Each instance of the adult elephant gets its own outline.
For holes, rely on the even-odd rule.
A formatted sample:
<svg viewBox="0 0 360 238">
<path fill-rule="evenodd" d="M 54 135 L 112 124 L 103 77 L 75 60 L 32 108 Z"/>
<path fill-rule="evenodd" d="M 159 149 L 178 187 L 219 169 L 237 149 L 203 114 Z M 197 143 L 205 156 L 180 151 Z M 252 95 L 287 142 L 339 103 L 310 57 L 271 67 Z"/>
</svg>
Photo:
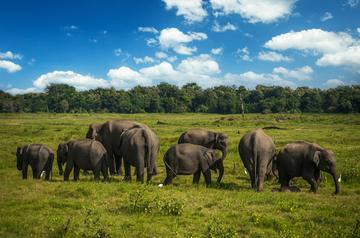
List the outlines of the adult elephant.
<svg viewBox="0 0 360 238">
<path fill-rule="evenodd" d="M 151 130 L 144 128 L 136 128 L 136 127 L 124 131 L 121 135 L 120 140 L 119 150 L 120 156 L 122 156 L 124 160 L 125 174 L 125 180 L 131 180 L 131 166 L 134 166 L 136 169 L 136 173 L 137 181 L 144 182 L 144 168 L 147 168 L 147 182 L 150 181 L 152 176 L 157 174 L 156 161 L 157 154 L 160 146 L 158 137 Z"/>
<path fill-rule="evenodd" d="M 44 170 L 46 174 L 44 179 L 49 180 L 52 173 L 52 168 L 54 157 L 54 153 L 51 149 L 46 146 L 42 144 L 30 144 L 23 146 L 17 147 L 16 155 L 17 159 L 17 169 L 22 171 L 22 175 L 23 179 L 27 179 L 28 164 L 32 169 L 34 179 L 40 179 L 42 173 Z"/>
<path fill-rule="evenodd" d="M 166 169 L 166 173 L 167 175 L 163 183 L 165 185 L 172 183 L 173 178 L 179 175 L 193 175 L 193 183 L 198 183 L 202 172 L 204 176 L 207 187 L 211 184 L 211 175 L 210 168 L 218 161 L 222 160 L 223 156 L 221 151 L 212 149 L 199 145 L 192 144 L 188 143 L 183 143 L 171 147 L 165 154 L 163 159 Z"/>
<path fill-rule="evenodd" d="M 95 182 L 100 179 L 100 171 L 103 175 L 105 181 L 109 181 L 108 171 L 108 167 L 109 159 L 106 150 L 103 145 L 99 142 L 94 140 L 88 139 L 83 139 L 81 140 L 75 140 L 64 143 L 58 144 L 57 157 L 57 161 L 60 174 L 63 172 L 62 166 L 66 163 L 66 166 L 64 174 L 64 181 L 68 181 L 72 169 L 74 168 L 74 179 L 76 182 L 79 178 L 80 169 L 87 170 L 93 170 Z"/>
<path fill-rule="evenodd" d="M 146 128 L 150 130 L 146 125 L 139 123 L 127 120 L 111 120 L 101 124 L 90 124 L 85 138 L 94 139 L 101 142 L 104 146 L 110 158 L 110 163 L 109 167 L 111 175 L 118 174 L 122 175 L 121 160 L 122 159 L 118 149 L 119 149 L 120 141 L 121 134 L 126 130 L 133 128 Z"/>
<path fill-rule="evenodd" d="M 265 176 L 270 176 L 272 172 L 272 167 L 273 161 L 275 154 L 275 145 L 271 137 L 266 134 L 262 129 L 256 129 L 256 130 L 249 132 L 242 137 L 239 143 L 238 147 L 238 151 L 241 159 L 246 169 L 250 174 L 251 184 L 252 188 L 258 191 L 263 190 L 263 185 Z"/>
<path fill-rule="evenodd" d="M 276 162 L 279 175 L 279 181 L 282 191 L 289 189 L 289 183 L 292 178 L 297 177 L 301 177 L 307 181 L 311 186 L 310 191 L 316 192 L 319 184 L 320 176 L 320 171 L 326 172 L 332 175 L 335 185 L 335 194 L 340 193 L 340 188 L 337 176 L 335 153 L 330 150 L 325 149 L 316 144 L 303 141 L 300 141 L 288 144 L 278 153 Z"/>
<path fill-rule="evenodd" d="M 189 143 L 203 146 L 210 149 L 219 149 L 222 153 L 222 159 L 218 161 L 211 166 L 211 169 L 215 171 L 219 170 L 219 175 L 217 181 L 219 183 L 221 182 L 224 172 L 224 168 L 223 161 L 227 154 L 228 137 L 225 134 L 206 130 L 200 129 L 193 129 L 185 132 L 180 136 L 178 140 L 178 144 Z"/>
</svg>

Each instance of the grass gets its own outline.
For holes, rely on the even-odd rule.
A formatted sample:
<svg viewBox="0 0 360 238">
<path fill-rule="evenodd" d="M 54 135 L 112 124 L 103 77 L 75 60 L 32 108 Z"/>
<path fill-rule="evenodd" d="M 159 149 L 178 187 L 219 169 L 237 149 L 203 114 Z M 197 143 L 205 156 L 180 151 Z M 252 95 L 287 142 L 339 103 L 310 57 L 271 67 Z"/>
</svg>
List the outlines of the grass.
<svg viewBox="0 0 360 238">
<path fill-rule="evenodd" d="M 239 115 L 195 114 L 138 114 L 130 115 L 108 114 L 0 114 L 0 215 L 0 237 L 306 237 L 360 237 L 360 116 L 356 114 L 345 115 L 323 114 L 284 114 L 262 115 L 258 114 L 246 115 L 244 119 Z M 113 177 L 110 183 L 94 183 L 91 176 L 80 175 L 80 182 L 63 182 L 54 163 L 54 174 L 52 182 L 27 180 L 22 180 L 19 172 L 16 168 L 15 152 L 16 146 L 29 143 L 44 143 L 55 150 L 59 142 L 84 137 L 89 123 L 106 121 L 115 118 L 126 118 L 147 124 L 160 136 L 161 146 L 158 161 L 159 173 L 149 185 L 142 185 L 135 182 L 122 182 L 120 177 Z M 264 192 L 258 193 L 250 189 L 248 177 L 245 173 L 237 152 L 237 145 L 244 133 L 252 129 L 267 126 L 276 126 L 280 128 L 265 130 L 273 138 L 278 149 L 290 141 L 303 140 L 315 142 L 336 152 L 337 158 L 338 172 L 342 175 L 341 194 L 333 197 L 334 186 L 330 176 L 326 176 L 317 194 L 308 193 L 309 185 L 301 179 L 296 179 L 295 183 L 301 188 L 301 192 L 293 193 L 270 192 L 279 186 L 275 180 L 266 182 Z M 230 139 L 228 156 L 225 161 L 225 173 L 222 184 L 206 188 L 202 177 L 200 185 L 191 185 L 192 176 L 180 176 L 174 179 L 173 185 L 161 188 L 157 186 L 165 177 L 162 156 L 169 146 L 176 143 L 179 135 L 188 128 L 205 128 L 226 133 Z"/>
</svg>

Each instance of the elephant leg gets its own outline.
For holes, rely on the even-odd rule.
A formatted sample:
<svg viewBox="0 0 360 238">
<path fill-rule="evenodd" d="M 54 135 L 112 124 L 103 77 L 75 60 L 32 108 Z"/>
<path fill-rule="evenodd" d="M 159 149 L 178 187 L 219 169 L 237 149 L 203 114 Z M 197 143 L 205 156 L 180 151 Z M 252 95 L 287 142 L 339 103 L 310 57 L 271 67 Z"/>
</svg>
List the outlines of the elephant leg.
<svg viewBox="0 0 360 238">
<path fill-rule="evenodd" d="M 125 174 L 124 179 L 126 181 L 131 181 L 131 165 L 129 161 L 125 160 L 124 161 Z"/>
<path fill-rule="evenodd" d="M 74 165 L 74 181 L 78 181 L 79 180 L 80 168 L 76 165 Z"/>
<path fill-rule="evenodd" d="M 248 170 L 250 177 L 251 184 L 251 188 L 254 189 L 256 188 L 255 180 L 255 176 L 254 171 L 255 170 L 251 169 L 249 170 Z"/>
<path fill-rule="evenodd" d="M 94 176 L 94 180 L 97 182 L 99 182 L 100 178 L 100 174 L 101 168 L 98 167 L 93 170 Z"/>
<path fill-rule="evenodd" d="M 22 167 L 22 177 L 23 179 L 27 179 L 28 167 L 28 163 L 24 161 Z"/>
<path fill-rule="evenodd" d="M 304 176 L 306 177 L 302 177 L 311 185 L 310 190 L 310 192 L 312 192 L 316 193 L 317 189 L 317 184 L 318 186 L 317 182 L 314 177 L 308 176 Z"/>
<path fill-rule="evenodd" d="M 164 181 L 163 184 L 163 185 L 167 185 L 172 183 L 173 178 L 175 177 L 171 171 L 167 171 L 167 176 Z"/>
<path fill-rule="evenodd" d="M 287 176 L 283 175 L 279 175 L 280 189 L 282 191 L 288 191 L 290 190 L 289 181 L 290 183 L 290 178 Z"/>
<path fill-rule="evenodd" d="M 144 171 L 139 169 L 140 168 L 136 168 L 137 170 L 137 176 L 136 174 L 137 178 L 137 181 L 143 183 L 144 181 Z"/>
<path fill-rule="evenodd" d="M 201 174 L 201 170 L 197 171 L 193 176 L 193 184 L 198 184 L 200 179 Z"/>
<path fill-rule="evenodd" d="M 317 167 L 314 172 L 314 177 L 316 181 L 317 185 L 318 187 L 321 181 L 321 173 L 319 169 Z"/>
<path fill-rule="evenodd" d="M 110 148 L 109 150 L 107 150 L 108 155 L 110 159 L 110 161 L 109 170 L 111 175 L 115 175 L 116 173 L 114 165 L 115 160 L 113 152 Z"/>
<path fill-rule="evenodd" d="M 263 184 L 265 179 L 266 169 L 266 164 L 265 167 L 259 166 L 260 169 L 259 169 L 257 185 L 257 191 L 262 191 L 263 189 Z"/>
<path fill-rule="evenodd" d="M 33 179 L 40 179 L 41 172 L 35 165 L 32 169 L 33 173 Z"/>
<path fill-rule="evenodd" d="M 207 187 L 211 185 L 211 172 L 209 168 L 207 171 L 203 173 L 203 174 L 205 178 L 205 182 Z"/>
<path fill-rule="evenodd" d="M 51 167 L 50 163 L 51 164 L 49 160 L 48 163 L 45 169 L 46 175 L 45 176 L 45 180 L 48 180 L 46 181 L 50 180 Z"/>
<path fill-rule="evenodd" d="M 74 162 L 72 160 L 68 160 L 66 164 L 65 170 L 64 173 L 64 181 L 68 181 L 69 179 L 70 174 L 72 169 L 74 165 Z"/>
<path fill-rule="evenodd" d="M 122 155 L 115 155 L 115 167 L 116 171 L 115 169 L 116 174 L 117 174 L 121 176 L 123 175 L 122 165 L 122 161 L 123 159 Z M 124 163 L 125 165 L 125 162 Z"/>
<path fill-rule="evenodd" d="M 102 174 L 104 178 L 104 181 L 109 182 L 110 180 L 109 178 L 107 166 L 105 161 L 103 161 L 101 169 Z"/>
</svg>

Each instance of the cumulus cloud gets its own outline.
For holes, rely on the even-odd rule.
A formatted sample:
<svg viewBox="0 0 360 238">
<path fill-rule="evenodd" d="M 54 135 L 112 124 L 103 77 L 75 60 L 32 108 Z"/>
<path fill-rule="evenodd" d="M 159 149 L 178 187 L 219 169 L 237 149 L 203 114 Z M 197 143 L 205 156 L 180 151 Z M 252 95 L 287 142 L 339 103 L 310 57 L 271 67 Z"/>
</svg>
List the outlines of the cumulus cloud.
<svg viewBox="0 0 360 238">
<path fill-rule="evenodd" d="M 275 22 L 282 18 L 289 16 L 294 8 L 296 0 L 279 0 L 275 1 L 271 0 L 210 0 L 211 5 L 214 10 L 222 15 L 235 14 L 239 15 L 250 23 L 270 23 Z"/>
<path fill-rule="evenodd" d="M 266 52 L 262 51 L 260 51 L 258 57 L 259 59 L 265 61 L 278 62 L 285 61 L 283 62 L 288 62 L 292 61 L 292 59 L 279 53 L 271 51 Z"/>
<path fill-rule="evenodd" d="M 167 58 L 168 56 L 166 53 L 162 52 L 156 52 L 155 54 L 156 58 L 161 59 Z"/>
<path fill-rule="evenodd" d="M 271 40 L 265 43 L 265 47 L 275 50 L 283 50 L 294 49 L 302 51 L 312 51 L 317 54 L 323 54 L 316 62 L 318 66 L 348 66 L 357 68 L 360 66 L 359 55 L 360 40 L 354 38 L 347 33 L 341 32 L 338 33 L 325 31 L 320 29 L 310 29 L 297 32 L 290 32 L 273 37 Z"/>
<path fill-rule="evenodd" d="M 258 84 L 269 86 L 283 86 L 295 88 L 296 84 L 288 80 L 285 80 L 278 75 L 274 74 L 259 74 L 255 72 L 251 71 L 250 71 L 240 74 L 234 74 L 228 73 L 225 75 L 224 80 L 225 84 L 230 85 L 243 85 L 247 87 L 248 88 L 255 88 Z"/>
<path fill-rule="evenodd" d="M 19 71 L 23 68 L 21 66 L 10 61 L 6 60 L 0 60 L 0 69 L 4 69 L 8 72 L 10 73 L 14 73 Z"/>
<path fill-rule="evenodd" d="M 234 25 L 228 22 L 226 22 L 228 23 L 222 26 L 216 21 L 214 21 L 214 25 L 212 27 L 212 31 L 217 32 L 233 31 L 237 30 L 237 27 Z"/>
<path fill-rule="evenodd" d="M 325 86 L 328 88 L 336 88 L 336 87 L 345 85 L 346 84 L 342 81 L 338 79 L 330 79 L 326 81 Z"/>
<path fill-rule="evenodd" d="M 221 48 L 215 48 L 211 49 L 211 54 L 216 55 L 221 55 L 223 52 L 223 48 L 219 47 Z"/>
<path fill-rule="evenodd" d="M 159 33 L 157 29 L 153 27 L 138 27 L 138 31 L 142 32 L 146 32 L 150 33 L 157 34 Z"/>
<path fill-rule="evenodd" d="M 148 38 L 150 39 L 146 39 L 146 43 L 149 47 L 153 47 L 157 45 L 158 42 L 157 41 L 155 38 Z"/>
<path fill-rule="evenodd" d="M 168 10 L 173 9 L 177 9 L 176 15 L 179 16 L 183 16 L 187 22 L 188 21 L 189 23 L 196 22 L 201 22 L 207 15 L 207 11 L 203 8 L 203 4 L 202 0 L 190 0 L 192 1 L 184 0 L 163 0 L 163 1 L 166 5 L 166 9 Z"/>
<path fill-rule="evenodd" d="M 143 57 L 145 58 L 140 58 L 134 57 L 133 60 L 134 60 L 136 64 L 145 64 L 154 63 L 155 61 L 156 60 L 151 57 L 147 56 Z"/>
<path fill-rule="evenodd" d="M 346 4 L 351 7 L 353 8 L 358 6 L 360 1 L 358 0 L 346 0 Z"/>
<path fill-rule="evenodd" d="M 236 54 L 244 61 L 246 61 L 251 62 L 252 60 L 251 56 L 250 58 L 250 53 L 248 49 L 248 47 L 243 47 L 245 48 L 241 48 L 237 49 Z"/>
<path fill-rule="evenodd" d="M 11 88 L 6 90 L 7 93 L 14 95 L 22 94 L 33 93 L 40 92 L 40 90 L 34 87 L 29 88 L 24 89 L 16 88 Z"/>
<path fill-rule="evenodd" d="M 325 12 L 323 16 L 321 17 L 321 21 L 324 22 L 333 18 L 333 15 L 329 12 Z"/>
<path fill-rule="evenodd" d="M 207 39 L 207 35 L 205 33 L 197 32 L 192 32 L 184 33 L 179 30 L 176 28 L 165 28 L 160 32 L 159 41 L 161 47 L 165 49 L 169 49 L 169 48 L 173 49 L 176 53 L 186 55 L 190 55 L 198 50 L 197 49 L 196 47 L 190 47 L 185 44 L 192 42 L 193 41 L 199 41 Z"/>
<path fill-rule="evenodd" d="M 7 52 L 0 52 L 0 59 L 17 59 L 21 60 L 22 59 L 22 55 L 20 54 L 16 54 L 10 51 L 5 51 Z"/>
<path fill-rule="evenodd" d="M 305 67 L 298 68 L 294 70 L 289 70 L 283 67 L 280 67 L 274 68 L 273 73 L 278 75 L 282 75 L 283 77 L 288 78 L 296 79 L 301 81 L 310 80 L 313 78 L 311 77 L 314 71 L 313 70 L 310 66 L 303 66 Z"/>
<path fill-rule="evenodd" d="M 212 60 L 210 56 L 205 54 L 195 57 L 190 57 L 186 59 L 182 60 L 177 69 L 182 72 L 191 72 L 195 74 L 206 74 L 210 75 L 213 74 L 220 73 L 219 65 L 216 61 Z"/>
<path fill-rule="evenodd" d="M 40 90 L 44 89 L 51 84 L 67 84 L 74 87 L 78 90 L 85 90 L 92 89 L 100 87 L 105 88 L 109 86 L 108 82 L 106 80 L 102 79 L 95 78 L 91 76 L 87 76 L 76 73 L 72 71 L 54 71 L 42 75 L 33 82 L 34 87 Z"/>
</svg>

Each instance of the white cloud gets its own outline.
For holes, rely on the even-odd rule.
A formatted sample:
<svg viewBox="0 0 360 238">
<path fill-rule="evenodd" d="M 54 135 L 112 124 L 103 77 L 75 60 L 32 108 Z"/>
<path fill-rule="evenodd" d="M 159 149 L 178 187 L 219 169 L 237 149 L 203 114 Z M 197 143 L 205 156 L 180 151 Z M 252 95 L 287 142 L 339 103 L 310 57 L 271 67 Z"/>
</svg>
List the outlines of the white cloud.
<svg viewBox="0 0 360 238">
<path fill-rule="evenodd" d="M 347 5 L 353 8 L 358 6 L 360 1 L 358 0 L 347 0 L 346 3 Z"/>
<path fill-rule="evenodd" d="M 221 55 L 223 52 L 223 48 L 219 47 L 221 48 L 215 48 L 211 49 L 211 53 L 214 55 Z"/>
<path fill-rule="evenodd" d="M 19 71 L 23 68 L 21 66 L 10 61 L 6 60 L 0 60 L 0 69 L 4 69 L 8 72 L 10 73 L 14 73 Z"/>
<path fill-rule="evenodd" d="M 168 56 L 166 53 L 162 52 L 156 52 L 155 54 L 156 58 L 161 59 L 167 58 Z"/>
<path fill-rule="evenodd" d="M 107 75 L 111 80 L 110 85 L 118 89 L 129 89 L 137 85 L 148 86 L 149 86 L 153 83 L 150 82 L 152 81 L 142 77 L 140 73 L 133 70 L 127 67 L 123 66 L 117 69 L 110 69 Z"/>
<path fill-rule="evenodd" d="M 313 50 L 317 52 L 324 53 L 332 53 L 341 51 L 346 49 L 350 46 L 356 42 L 349 34 L 341 32 L 339 33 L 324 31 L 320 29 L 310 29 L 297 32 L 293 32 L 293 31 L 273 37 L 271 40 L 265 43 L 265 47 L 275 50 L 285 50 L 289 49 L 306 50 Z"/>
<path fill-rule="evenodd" d="M 181 61 L 177 68 L 180 71 L 185 73 L 187 72 L 191 72 L 195 74 L 200 74 L 209 75 L 213 74 L 220 73 L 219 65 L 216 61 L 212 60 L 210 56 L 205 54 L 195 57 L 190 57 Z"/>
<path fill-rule="evenodd" d="M 359 52 L 360 40 L 354 38 L 347 33 L 341 32 L 339 33 L 324 31 L 320 29 L 312 29 L 296 32 L 291 32 L 279 35 L 274 37 L 269 41 L 265 43 L 265 47 L 275 50 L 283 50 L 294 49 L 304 51 L 312 51 L 317 54 L 323 54 L 316 62 L 317 65 L 322 66 L 347 66 L 354 67 L 355 69 L 360 67 Z"/>
<path fill-rule="evenodd" d="M 214 25 L 212 27 L 212 31 L 217 32 L 233 31 L 237 30 L 237 27 L 234 25 L 228 22 L 227 23 L 226 25 L 222 26 L 216 21 L 214 21 Z"/>
<path fill-rule="evenodd" d="M 358 26 L 357 31 L 360 35 L 360 27 L 359 28 Z"/>
<path fill-rule="evenodd" d="M 337 53 L 328 54 L 324 54 L 321 58 L 316 61 L 317 66 L 348 66 L 360 69 L 360 45 L 358 46 L 352 46 L 343 51 L 335 52 Z"/>
<path fill-rule="evenodd" d="M 175 56 L 171 56 L 166 59 L 170 62 L 175 62 L 177 59 L 177 57 Z"/>
<path fill-rule="evenodd" d="M 36 88 L 32 87 L 25 89 L 15 88 L 11 88 L 6 90 L 6 92 L 11 94 L 14 95 L 22 94 L 33 93 L 40 92 L 40 90 Z"/>
<path fill-rule="evenodd" d="M 239 0 L 210 0 L 212 7 L 215 11 L 220 12 L 220 15 L 237 14 L 251 23 L 268 23 L 275 22 L 282 18 L 289 16 L 291 14 L 295 4 L 296 0 Z"/>
<path fill-rule="evenodd" d="M 146 39 L 146 43 L 149 47 L 153 47 L 157 44 L 157 40 L 153 38 L 148 38 L 150 39 Z"/>
<path fill-rule="evenodd" d="M 157 34 L 159 33 L 157 29 L 153 27 L 138 27 L 138 31 L 142 32 L 146 32 L 150 33 Z"/>
<path fill-rule="evenodd" d="M 248 88 L 255 88 L 258 84 L 269 86 L 280 86 L 284 87 L 285 86 L 295 88 L 296 86 L 297 85 L 292 82 L 287 80 L 282 79 L 279 75 L 273 74 L 259 74 L 252 71 L 250 71 L 240 74 L 235 74 L 227 73 L 224 78 L 224 80 L 225 84 L 230 85 L 243 85 L 247 87 Z"/>
<path fill-rule="evenodd" d="M 116 49 L 114 51 L 114 55 L 117 56 L 121 56 L 123 52 L 121 48 Z"/>
<path fill-rule="evenodd" d="M 155 61 L 156 60 L 151 57 L 147 56 L 143 57 L 145 58 L 140 58 L 134 57 L 133 60 L 134 60 L 136 64 L 143 64 L 154 63 Z"/>
<path fill-rule="evenodd" d="M 166 5 L 166 9 L 169 10 L 175 8 L 177 9 L 176 15 L 179 16 L 184 16 L 184 17 L 189 23 L 196 22 L 201 22 L 207 15 L 206 9 L 205 11 L 202 6 L 203 4 L 202 0 L 162 0 L 164 1 Z"/>
<path fill-rule="evenodd" d="M 244 61 L 246 61 L 251 62 L 252 60 L 251 56 L 250 58 L 250 53 L 248 49 L 248 47 L 243 47 L 245 48 L 241 48 L 237 49 L 236 54 Z"/>
<path fill-rule="evenodd" d="M 65 26 L 64 29 L 66 30 L 70 30 L 74 31 L 79 29 L 79 27 L 75 25 L 68 25 L 70 26 Z"/>
<path fill-rule="evenodd" d="M 285 78 L 289 78 L 296 79 L 302 81 L 306 80 L 310 80 L 313 78 L 311 77 L 314 71 L 313 70 L 310 66 L 303 66 L 305 67 L 294 69 L 296 70 L 289 70 L 283 67 L 280 67 L 274 68 L 273 73 L 276 74 L 284 76 Z"/>
<path fill-rule="evenodd" d="M 193 41 L 199 41 L 207 39 L 207 35 L 205 33 L 197 32 L 188 32 L 187 34 L 182 32 L 176 28 L 165 28 L 160 32 L 159 41 L 161 47 L 166 49 L 171 48 L 176 52 L 179 54 L 190 55 L 198 50 L 197 49 L 196 47 L 189 47 L 185 44 L 192 42 Z"/>
<path fill-rule="evenodd" d="M 34 87 L 40 90 L 44 89 L 51 84 L 67 84 L 74 87 L 78 90 L 85 90 L 92 89 L 100 87 L 105 88 L 109 86 L 108 82 L 106 80 L 102 79 L 95 78 L 91 76 L 87 76 L 76 73 L 72 71 L 54 71 L 42 75 L 33 82 Z"/>
<path fill-rule="evenodd" d="M 327 80 L 325 84 L 326 87 L 329 88 L 334 88 L 338 86 L 342 86 L 346 84 L 342 81 L 338 79 L 329 79 L 331 80 Z"/>
<path fill-rule="evenodd" d="M 7 52 L 0 52 L 0 59 L 17 59 L 21 60 L 22 59 L 22 55 L 18 54 L 16 54 L 10 51 L 5 51 Z"/>
<path fill-rule="evenodd" d="M 292 61 L 292 59 L 279 53 L 271 51 L 266 52 L 262 51 L 260 51 L 258 57 L 259 59 L 264 61 L 279 62 L 283 61 L 288 62 Z"/>
<path fill-rule="evenodd" d="M 325 12 L 323 16 L 321 17 L 321 21 L 324 22 L 333 18 L 333 15 L 329 12 Z"/>
<path fill-rule="evenodd" d="M 99 41 L 97 39 L 93 38 L 89 38 L 89 42 L 92 43 L 97 43 Z"/>
</svg>

